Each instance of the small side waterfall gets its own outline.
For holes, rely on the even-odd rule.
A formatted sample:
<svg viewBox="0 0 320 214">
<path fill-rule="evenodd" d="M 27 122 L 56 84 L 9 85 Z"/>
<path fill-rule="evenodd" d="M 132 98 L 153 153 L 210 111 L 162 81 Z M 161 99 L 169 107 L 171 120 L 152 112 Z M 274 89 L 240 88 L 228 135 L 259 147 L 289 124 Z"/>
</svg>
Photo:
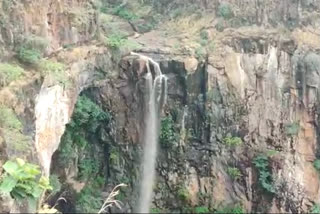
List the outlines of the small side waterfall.
<svg viewBox="0 0 320 214">
<path fill-rule="evenodd" d="M 149 213 L 149 210 L 152 198 L 154 180 L 155 178 L 155 171 L 157 151 L 158 142 L 160 125 L 160 113 L 162 108 L 166 101 L 167 91 L 167 77 L 162 74 L 159 64 L 150 58 L 136 53 L 131 53 L 131 55 L 139 56 L 142 59 L 146 61 L 147 70 L 146 79 L 146 86 L 148 94 L 147 100 L 145 104 L 147 108 L 145 119 L 144 154 L 142 164 L 143 169 L 141 182 L 139 203 L 138 210 L 139 213 Z M 150 62 L 153 66 L 154 70 L 154 77 L 152 74 L 150 67 Z"/>
</svg>

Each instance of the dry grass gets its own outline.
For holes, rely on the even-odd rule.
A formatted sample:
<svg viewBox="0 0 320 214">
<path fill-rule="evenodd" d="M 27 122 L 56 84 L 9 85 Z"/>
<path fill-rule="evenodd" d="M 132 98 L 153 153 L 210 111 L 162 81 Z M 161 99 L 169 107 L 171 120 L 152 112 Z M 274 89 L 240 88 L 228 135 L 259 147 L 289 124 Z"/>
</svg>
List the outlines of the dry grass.
<svg viewBox="0 0 320 214">
<path fill-rule="evenodd" d="M 114 206 L 114 205 L 120 209 L 121 209 L 122 202 L 118 200 L 115 199 L 115 198 L 119 193 L 119 188 L 122 187 L 126 187 L 127 185 L 122 183 L 122 184 L 117 185 L 111 192 L 107 198 L 104 202 L 101 208 L 98 213 L 98 214 L 106 212 L 107 208 Z"/>
<path fill-rule="evenodd" d="M 177 34 L 186 34 L 192 36 L 198 36 L 199 32 L 204 28 L 208 27 L 213 20 L 213 18 L 207 17 L 206 16 L 199 18 L 196 17 L 196 15 L 189 15 L 191 16 L 182 17 L 177 19 L 171 20 L 164 24 L 163 29 L 166 29 L 167 32 L 174 35 Z"/>
</svg>

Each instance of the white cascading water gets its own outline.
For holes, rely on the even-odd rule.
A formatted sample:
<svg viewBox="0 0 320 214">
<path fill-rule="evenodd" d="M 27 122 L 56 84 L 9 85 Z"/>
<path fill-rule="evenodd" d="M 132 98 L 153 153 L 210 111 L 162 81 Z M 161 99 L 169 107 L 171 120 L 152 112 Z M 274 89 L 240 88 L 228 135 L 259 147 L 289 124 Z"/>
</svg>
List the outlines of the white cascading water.
<svg viewBox="0 0 320 214">
<path fill-rule="evenodd" d="M 144 144 L 144 154 L 142 164 L 143 170 L 142 174 L 142 178 L 140 190 L 140 195 L 138 209 L 138 213 L 149 213 L 150 206 L 152 198 L 154 180 L 155 178 L 155 171 L 157 152 L 160 124 L 160 114 L 162 107 L 166 102 L 167 90 L 167 77 L 162 74 L 159 64 L 152 59 L 148 57 L 135 53 L 131 53 L 131 55 L 139 56 L 142 59 L 146 61 L 147 73 L 145 77 L 146 81 L 146 87 L 148 94 L 146 101 L 147 112 L 145 117 Z M 150 62 L 153 66 L 154 70 L 154 78 L 150 68 Z"/>
</svg>

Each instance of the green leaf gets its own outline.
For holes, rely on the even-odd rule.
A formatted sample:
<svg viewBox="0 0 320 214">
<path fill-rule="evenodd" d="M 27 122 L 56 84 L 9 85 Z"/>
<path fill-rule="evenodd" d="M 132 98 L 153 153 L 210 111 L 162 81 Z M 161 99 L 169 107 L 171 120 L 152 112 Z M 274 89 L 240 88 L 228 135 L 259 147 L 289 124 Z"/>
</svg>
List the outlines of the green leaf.
<svg viewBox="0 0 320 214">
<path fill-rule="evenodd" d="M 39 186 L 35 186 L 34 190 L 33 188 L 32 196 L 35 198 L 39 198 L 41 194 L 43 191 Z"/>
<path fill-rule="evenodd" d="M 0 186 L 0 192 L 6 194 L 10 193 L 16 185 L 17 184 L 17 180 L 10 176 L 8 176 L 4 178 Z"/>
<path fill-rule="evenodd" d="M 7 161 L 3 166 L 3 169 L 9 174 L 13 176 L 19 168 L 18 164 L 15 162 L 11 161 Z"/>
</svg>

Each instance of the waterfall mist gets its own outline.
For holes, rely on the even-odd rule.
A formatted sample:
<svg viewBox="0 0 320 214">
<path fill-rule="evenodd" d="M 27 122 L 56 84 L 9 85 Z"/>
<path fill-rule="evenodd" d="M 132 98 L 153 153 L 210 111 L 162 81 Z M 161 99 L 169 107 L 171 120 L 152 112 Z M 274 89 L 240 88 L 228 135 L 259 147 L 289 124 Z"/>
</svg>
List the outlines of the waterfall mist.
<svg viewBox="0 0 320 214">
<path fill-rule="evenodd" d="M 155 177 L 155 171 L 157 152 L 158 141 L 159 137 L 160 121 L 160 116 L 161 110 L 166 101 L 167 91 L 167 80 L 166 76 L 162 74 L 159 64 L 150 58 L 136 53 L 132 53 L 130 54 L 138 56 L 146 61 L 147 73 L 145 77 L 146 81 L 146 87 L 148 95 L 145 103 L 147 111 L 145 115 L 144 146 L 144 153 L 142 163 L 143 170 L 142 175 L 142 179 L 140 189 L 140 195 L 138 209 L 138 213 L 149 213 L 153 190 L 153 186 Z M 153 66 L 154 70 L 154 77 L 152 74 L 150 67 L 150 62 Z"/>
</svg>

